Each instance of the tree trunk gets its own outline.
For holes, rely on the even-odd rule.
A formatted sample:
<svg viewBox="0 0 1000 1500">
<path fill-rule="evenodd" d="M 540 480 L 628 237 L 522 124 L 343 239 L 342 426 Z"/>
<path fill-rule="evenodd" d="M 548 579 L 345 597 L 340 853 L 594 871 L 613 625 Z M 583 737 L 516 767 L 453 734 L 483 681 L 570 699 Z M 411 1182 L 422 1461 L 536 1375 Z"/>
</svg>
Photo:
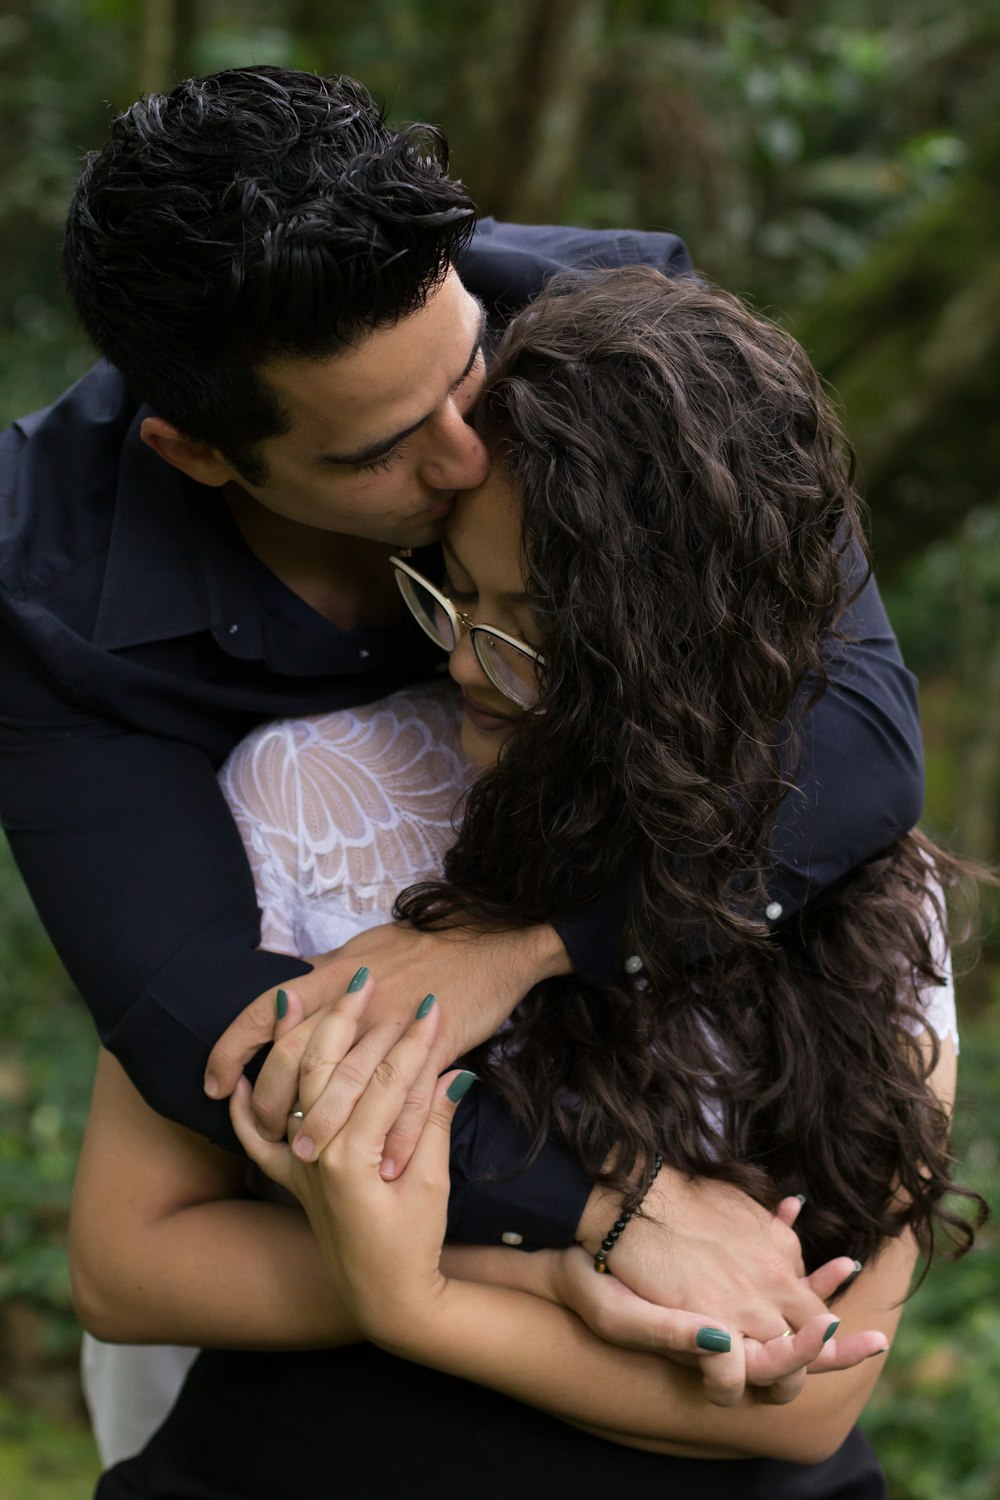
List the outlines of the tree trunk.
<svg viewBox="0 0 1000 1500">
<path fill-rule="evenodd" d="M 592 88 L 600 63 L 600 43 L 608 0 L 537 0 L 526 14 L 508 105 L 502 112 L 497 165 L 506 174 L 503 182 L 494 176 L 489 208 L 500 216 L 530 222 L 559 221 L 572 181 Z M 516 142 L 517 158 L 526 164 L 521 174 L 510 174 L 511 151 Z"/>
<path fill-rule="evenodd" d="M 6 44 L 0 53 L 0 285 L 10 288 L 22 280 L 24 252 L 36 227 L 35 216 L 23 193 L 18 191 L 17 177 L 24 159 L 25 137 L 30 134 L 26 93 L 34 71 L 36 48 L 32 25 L 30 0 L 8 0 L 5 17 Z"/>
<path fill-rule="evenodd" d="M 885 579 L 929 543 L 950 535 L 969 511 L 993 503 L 1000 455 L 995 409 L 1000 352 L 1000 270 L 997 266 L 993 230 L 1000 213 L 1000 132 L 992 126 L 949 191 L 885 241 L 862 267 L 833 281 L 817 304 L 797 315 L 793 327 L 823 376 L 831 380 L 845 408 L 847 433 L 856 446 L 872 519 L 872 536 L 880 575 Z"/>
<path fill-rule="evenodd" d="M 160 93 L 170 88 L 173 82 L 173 67 L 176 44 L 176 0 L 144 0 L 141 21 L 138 79 L 140 94 Z"/>
<path fill-rule="evenodd" d="M 143 0 L 138 62 L 139 92 L 145 94 L 169 91 L 180 80 L 199 72 L 197 50 L 200 16 L 198 0 Z"/>
<path fill-rule="evenodd" d="M 967 529 L 962 544 L 962 565 L 959 586 L 957 636 L 960 656 L 958 666 L 962 695 L 968 715 L 966 736 L 958 751 L 958 768 L 956 810 L 960 851 L 968 858 L 987 863 L 995 860 L 1000 850 L 1000 632 L 997 628 L 996 607 L 992 606 L 974 564 L 975 535 Z"/>
</svg>

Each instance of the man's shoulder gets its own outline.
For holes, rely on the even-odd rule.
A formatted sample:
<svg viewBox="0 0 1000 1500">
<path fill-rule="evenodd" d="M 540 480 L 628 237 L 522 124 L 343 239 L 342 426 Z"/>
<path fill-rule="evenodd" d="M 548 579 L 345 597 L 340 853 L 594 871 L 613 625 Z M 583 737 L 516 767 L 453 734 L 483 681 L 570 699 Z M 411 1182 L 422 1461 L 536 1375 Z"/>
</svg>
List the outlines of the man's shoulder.
<svg viewBox="0 0 1000 1500">
<path fill-rule="evenodd" d="M 99 536 L 106 536 L 118 489 L 122 450 L 139 406 L 117 370 L 102 361 L 47 407 L 16 421 L 0 437 L 0 568 L 8 586 L 35 572 L 42 558 L 55 552 L 71 566 L 75 555 L 92 552 Z"/>
<path fill-rule="evenodd" d="M 583 228 L 551 225 L 524 225 L 487 218 L 479 221 L 468 249 L 457 266 L 467 285 L 491 307 L 513 309 L 531 300 L 552 276 L 563 270 L 650 265 L 671 276 L 692 274 L 691 262 L 682 239 L 667 231 Z"/>
<path fill-rule="evenodd" d="M 95 448 L 103 451 L 109 444 L 120 443 L 138 407 L 138 403 L 128 390 L 120 373 L 106 362 L 100 361 L 48 406 L 15 421 L 2 436 L 5 457 L 4 472 L 8 471 L 11 454 L 18 454 L 31 445 L 55 447 L 60 456 L 70 457 L 66 444 L 84 442 L 87 450 Z"/>
</svg>

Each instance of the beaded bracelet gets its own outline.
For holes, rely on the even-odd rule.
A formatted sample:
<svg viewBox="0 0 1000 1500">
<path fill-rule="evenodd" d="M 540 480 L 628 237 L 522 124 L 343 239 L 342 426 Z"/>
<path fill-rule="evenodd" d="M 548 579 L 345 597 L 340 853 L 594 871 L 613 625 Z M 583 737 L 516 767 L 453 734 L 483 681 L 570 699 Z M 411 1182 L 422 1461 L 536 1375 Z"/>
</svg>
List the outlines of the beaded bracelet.
<svg viewBox="0 0 1000 1500">
<path fill-rule="evenodd" d="M 609 1273 L 610 1269 L 607 1263 L 608 1257 L 616 1242 L 633 1216 L 635 1209 L 620 1217 L 612 1226 L 594 1257 L 594 1270 L 600 1273 Z M 645 1200 L 663 1164 L 662 1153 L 656 1152 L 654 1160 L 654 1164 L 643 1194 L 635 1208 L 639 1208 Z"/>
</svg>

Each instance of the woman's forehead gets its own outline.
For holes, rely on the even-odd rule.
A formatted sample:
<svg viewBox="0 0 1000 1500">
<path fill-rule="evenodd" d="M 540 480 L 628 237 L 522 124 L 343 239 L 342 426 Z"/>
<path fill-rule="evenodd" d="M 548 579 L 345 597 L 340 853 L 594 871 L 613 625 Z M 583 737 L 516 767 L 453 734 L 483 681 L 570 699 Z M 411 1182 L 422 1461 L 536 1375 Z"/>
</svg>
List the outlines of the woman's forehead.
<svg viewBox="0 0 1000 1500">
<path fill-rule="evenodd" d="M 474 579 L 479 589 L 501 594 L 519 594 L 524 590 L 520 540 L 521 510 L 518 492 L 501 468 L 495 465 L 486 481 L 475 489 L 460 492 L 444 530 L 443 542 L 447 556 Z"/>
</svg>

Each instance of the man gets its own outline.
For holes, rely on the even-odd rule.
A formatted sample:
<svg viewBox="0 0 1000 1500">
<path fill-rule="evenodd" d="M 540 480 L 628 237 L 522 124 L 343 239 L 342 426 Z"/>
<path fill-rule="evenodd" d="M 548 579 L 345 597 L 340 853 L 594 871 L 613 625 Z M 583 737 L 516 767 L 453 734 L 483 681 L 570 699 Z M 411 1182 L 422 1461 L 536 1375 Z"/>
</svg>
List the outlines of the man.
<svg viewBox="0 0 1000 1500">
<path fill-rule="evenodd" d="M 107 360 L 49 409 L 14 426 L 2 439 L 0 808 L 17 860 L 58 950 L 93 1011 L 102 1037 L 154 1108 L 222 1144 L 233 1145 L 224 1100 L 244 1062 L 273 1035 L 277 989 L 291 980 L 309 1015 L 265 1062 L 254 1098 L 263 1129 L 282 1135 L 316 1018 L 364 963 L 378 979 L 371 1017 L 409 1018 L 424 992 L 439 994 L 443 1025 L 429 1074 L 493 1032 L 534 982 L 570 967 L 601 983 L 628 963 L 619 946 L 628 875 L 595 908 L 522 933 L 452 937 L 384 927 L 316 966 L 261 951 L 252 880 L 214 775 L 229 750 L 257 721 L 366 702 L 434 671 L 433 655 L 400 610 L 386 562 L 391 549 L 432 544 L 459 491 L 481 482 L 489 460 L 468 418 L 483 377 L 484 350 L 500 321 L 563 265 L 651 263 L 674 275 L 690 268 L 673 235 L 581 232 L 480 223 L 463 188 L 446 176 L 443 142 L 430 130 L 389 132 L 361 86 L 270 67 L 229 71 L 141 101 L 113 125 L 108 147 L 87 162 L 70 212 L 65 259 L 80 318 Z M 922 789 L 914 690 L 870 584 L 845 628 L 861 639 L 830 660 L 831 686 L 805 722 L 798 794 L 787 798 L 776 830 L 770 900 L 760 918 L 774 924 L 917 820 Z M 795 1280 L 793 1237 L 746 1200 L 663 1173 L 651 1203 L 673 1227 L 669 1257 L 638 1221 L 614 1250 L 617 1275 L 660 1302 L 701 1297 L 760 1340 L 800 1326 L 822 1304 Z M 455 1239 L 597 1245 L 614 1210 L 556 1143 L 531 1169 L 501 1184 L 484 1177 L 519 1162 L 523 1139 L 484 1093 L 464 1104 L 456 1134 L 450 1228 Z M 320 1149 L 352 1102 L 343 1072 L 302 1125 Z M 426 1108 L 420 1087 L 386 1143 L 387 1171 L 403 1170 Z"/>
</svg>

